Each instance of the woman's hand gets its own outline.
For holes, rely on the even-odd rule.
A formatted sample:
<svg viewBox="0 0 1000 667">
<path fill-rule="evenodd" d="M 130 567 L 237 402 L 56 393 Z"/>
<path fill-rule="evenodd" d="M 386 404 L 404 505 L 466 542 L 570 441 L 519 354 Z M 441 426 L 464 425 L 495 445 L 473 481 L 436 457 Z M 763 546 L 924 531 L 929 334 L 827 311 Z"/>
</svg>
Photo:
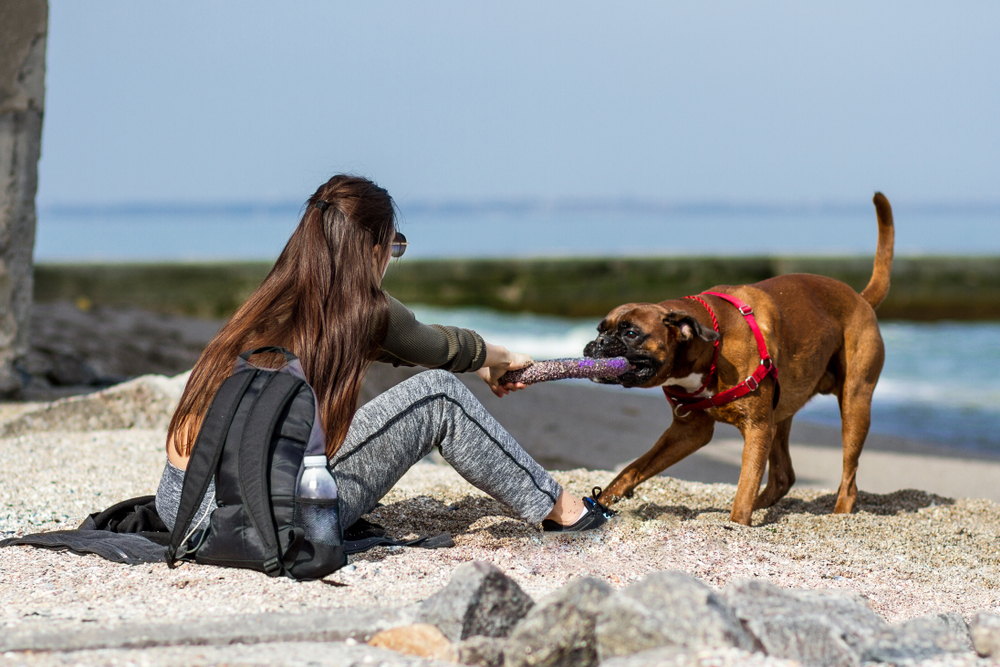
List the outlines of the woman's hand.
<svg viewBox="0 0 1000 667">
<path fill-rule="evenodd" d="M 499 397 L 505 397 L 509 392 L 527 388 L 524 383 L 506 383 L 502 385 L 498 383 L 499 378 L 509 370 L 515 370 L 530 366 L 533 362 L 530 356 L 522 353 L 512 353 L 504 347 L 487 343 L 487 357 L 483 367 L 476 372 L 490 387 L 494 394 Z"/>
</svg>

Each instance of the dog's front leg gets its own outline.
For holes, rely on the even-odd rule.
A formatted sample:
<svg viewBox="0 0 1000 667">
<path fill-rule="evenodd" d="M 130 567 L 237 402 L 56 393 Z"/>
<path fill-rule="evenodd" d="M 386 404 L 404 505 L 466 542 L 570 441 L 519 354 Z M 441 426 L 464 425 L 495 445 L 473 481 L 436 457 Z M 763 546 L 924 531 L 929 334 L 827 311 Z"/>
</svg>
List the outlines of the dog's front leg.
<svg viewBox="0 0 1000 667">
<path fill-rule="evenodd" d="M 795 482 L 795 476 L 789 452 L 789 444 L 792 416 L 776 424 L 774 430 L 774 437 L 770 448 L 766 487 L 758 496 L 755 503 L 754 509 L 768 508 L 772 506 L 785 496 Z"/>
<path fill-rule="evenodd" d="M 731 512 L 731 520 L 749 527 L 756 500 L 768 461 L 774 433 L 773 415 L 768 409 L 768 419 L 758 420 L 755 424 L 744 427 L 744 445 L 740 475 L 735 499 Z"/>
<path fill-rule="evenodd" d="M 613 502 L 623 497 L 630 497 L 635 487 L 649 478 L 658 474 L 702 447 L 711 440 L 714 430 L 714 420 L 702 411 L 695 411 L 683 418 L 675 418 L 671 425 L 660 437 L 654 446 L 645 454 L 625 468 L 600 495 L 601 502 Z"/>
</svg>

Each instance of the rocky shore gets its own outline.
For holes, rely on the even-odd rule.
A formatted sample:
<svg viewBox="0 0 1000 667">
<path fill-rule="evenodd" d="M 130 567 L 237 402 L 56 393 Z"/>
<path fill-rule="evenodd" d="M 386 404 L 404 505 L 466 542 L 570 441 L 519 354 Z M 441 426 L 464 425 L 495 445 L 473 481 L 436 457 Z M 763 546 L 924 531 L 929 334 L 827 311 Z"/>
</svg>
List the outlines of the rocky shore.
<svg viewBox="0 0 1000 667">
<path fill-rule="evenodd" d="M 466 483 L 448 465 L 430 459 L 411 470 L 369 517 L 400 538 L 448 531 L 456 546 L 437 550 L 378 548 L 351 558 L 350 565 L 319 582 L 294 582 L 249 571 L 185 564 L 173 570 L 158 564 L 132 566 L 27 547 L 0 548 L 0 665 L 330 664 L 440 665 L 458 662 L 486 665 L 858 665 L 869 664 L 996 665 L 1000 615 L 1000 507 L 993 500 L 900 487 L 875 493 L 863 483 L 855 514 L 831 515 L 835 494 L 829 486 L 800 484 L 774 508 L 755 512 L 751 528 L 728 522 L 735 485 L 661 476 L 642 485 L 634 497 L 615 507 L 620 514 L 599 531 L 569 536 L 545 535 Z M 165 426 L 185 378 L 151 375 L 79 396 L 0 404 L 0 538 L 76 526 L 87 516 L 122 499 L 155 492 L 164 459 Z M 618 403 L 604 393 L 551 383 L 521 392 L 506 417 L 524 433 L 534 433 L 539 457 L 548 456 L 559 482 L 582 496 L 613 477 L 612 468 L 648 442 L 625 426 L 646 421 L 645 407 Z M 368 396 L 401 377 L 399 370 L 374 372 L 365 391 Z M 963 471 L 990 470 L 988 461 L 953 461 Z M 909 455 L 933 470 L 939 459 L 914 449 Z M 733 470 L 721 465 L 699 472 L 724 478 Z M 891 473 L 869 465 L 872 482 Z M 809 449 L 793 451 L 793 460 L 803 461 Z M 874 443 L 888 457 L 892 443 Z M 169 322 L 157 334 L 169 337 Z"/>
</svg>

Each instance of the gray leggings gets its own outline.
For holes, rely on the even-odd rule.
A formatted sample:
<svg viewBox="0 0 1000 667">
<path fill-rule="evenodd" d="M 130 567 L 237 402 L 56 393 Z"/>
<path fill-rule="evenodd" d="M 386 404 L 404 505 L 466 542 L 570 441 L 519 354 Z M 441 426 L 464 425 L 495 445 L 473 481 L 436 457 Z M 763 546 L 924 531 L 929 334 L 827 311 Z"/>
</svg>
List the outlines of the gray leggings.
<svg viewBox="0 0 1000 667">
<path fill-rule="evenodd" d="M 497 422 L 461 381 L 447 371 L 431 370 L 419 374 L 391 388 L 357 410 L 344 443 L 330 464 L 340 492 L 341 524 L 346 527 L 371 510 L 408 469 L 437 447 L 446 461 L 468 482 L 511 507 L 513 511 L 528 522 L 540 523 L 551 511 L 562 488 Z"/>
<path fill-rule="evenodd" d="M 551 511 L 561 491 L 560 485 L 520 447 L 461 382 L 448 371 L 432 370 L 418 374 L 381 394 L 357 410 L 345 441 L 331 462 L 331 469 L 338 484 L 342 527 L 347 527 L 376 506 L 378 502 L 410 468 L 437 447 L 443 456 L 461 476 L 478 488 L 511 507 L 515 513 L 530 523 L 540 523 Z M 183 484 L 183 472 L 167 463 L 156 497 L 156 507 L 165 524 L 172 529 L 176 516 Z M 214 481 L 195 517 L 202 516 L 215 502 Z"/>
</svg>

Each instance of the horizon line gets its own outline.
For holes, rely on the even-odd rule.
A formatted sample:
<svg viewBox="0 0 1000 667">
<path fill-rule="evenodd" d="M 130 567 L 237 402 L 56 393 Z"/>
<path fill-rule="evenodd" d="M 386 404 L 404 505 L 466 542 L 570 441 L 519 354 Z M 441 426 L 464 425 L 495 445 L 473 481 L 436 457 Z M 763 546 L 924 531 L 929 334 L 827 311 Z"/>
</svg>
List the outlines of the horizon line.
<svg viewBox="0 0 1000 667">
<path fill-rule="evenodd" d="M 435 213 L 441 215 L 459 215 L 503 213 L 535 214 L 544 213 L 624 213 L 643 215 L 743 215 L 752 214 L 797 215 L 866 214 L 874 210 L 871 203 L 846 202 L 841 200 L 764 201 L 719 199 L 668 200 L 636 197 L 576 198 L 509 197 L 511 198 L 419 199 L 397 205 L 402 215 Z M 140 200 L 102 203 L 77 204 L 57 203 L 38 206 L 38 212 L 49 215 L 82 217 L 152 215 L 174 216 L 187 215 L 299 215 L 306 204 L 288 199 L 263 199 L 254 201 L 241 200 L 193 201 Z M 893 209 L 927 214 L 976 213 L 1000 215 L 1000 201 L 943 199 L 893 205 Z"/>
</svg>

